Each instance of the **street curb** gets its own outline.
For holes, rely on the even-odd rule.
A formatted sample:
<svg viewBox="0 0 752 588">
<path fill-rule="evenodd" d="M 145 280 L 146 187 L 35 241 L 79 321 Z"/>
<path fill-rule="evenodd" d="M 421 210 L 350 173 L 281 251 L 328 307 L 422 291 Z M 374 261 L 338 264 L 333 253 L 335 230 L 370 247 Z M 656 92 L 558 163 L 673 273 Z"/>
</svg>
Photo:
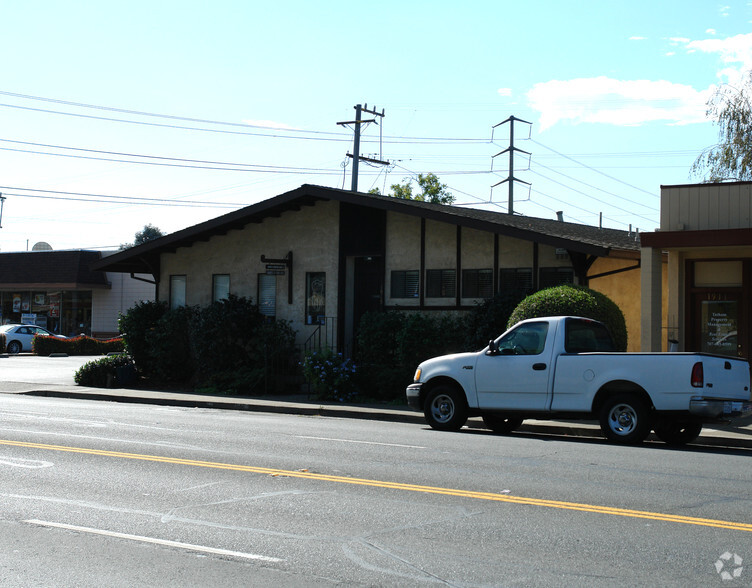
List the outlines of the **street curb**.
<svg viewBox="0 0 752 588">
<path fill-rule="evenodd" d="M 371 420 L 414 424 L 427 426 L 423 415 L 417 411 L 399 410 L 369 406 L 343 405 L 278 401 L 252 401 L 244 402 L 242 398 L 230 397 L 215 401 L 196 398 L 176 398 L 172 396 L 139 396 L 85 392 L 50 390 L 32 390 L 17 393 L 21 395 L 102 401 L 188 408 L 201 408 L 309 416 Z M 524 423 L 517 432 L 538 435 L 549 435 L 572 438 L 590 438 L 606 442 L 598 427 L 552 421 L 545 423 L 536 421 Z M 705 446 L 748 449 L 752 447 L 752 438 L 748 439 L 737 436 L 730 437 L 704 434 L 687 447 Z M 485 429 L 482 425 L 471 420 L 466 427 L 473 429 Z M 652 432 L 647 441 L 659 441 Z"/>
</svg>

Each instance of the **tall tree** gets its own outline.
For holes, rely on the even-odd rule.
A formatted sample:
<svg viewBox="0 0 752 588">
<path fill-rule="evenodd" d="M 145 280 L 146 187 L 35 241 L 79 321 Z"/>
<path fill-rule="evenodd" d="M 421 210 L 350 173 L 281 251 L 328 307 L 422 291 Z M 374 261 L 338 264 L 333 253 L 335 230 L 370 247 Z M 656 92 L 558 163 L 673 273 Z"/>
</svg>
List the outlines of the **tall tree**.
<svg viewBox="0 0 752 588">
<path fill-rule="evenodd" d="M 442 184 L 434 173 L 429 173 L 425 175 L 419 174 L 416 181 L 421 191 L 415 195 L 413 192 L 413 178 L 405 178 L 401 184 L 391 184 L 391 196 L 397 198 L 443 204 L 452 204 L 455 199 L 454 195 L 449 192 L 446 184 Z M 380 194 L 378 187 L 370 191 L 375 194 Z"/>
<path fill-rule="evenodd" d="M 165 235 L 160 229 L 150 224 L 146 224 L 142 230 L 135 233 L 134 239 L 134 243 L 126 243 L 120 245 L 120 250 L 124 250 L 132 247 L 137 246 Z"/>
<path fill-rule="evenodd" d="M 726 180 L 748 181 L 752 179 L 752 71 L 749 76 L 740 88 L 727 84 L 719 87 L 708 102 L 707 116 L 714 119 L 719 128 L 719 143 L 706 149 L 695 161 L 691 169 L 692 175 L 703 178 L 708 182 L 716 182 Z"/>
</svg>

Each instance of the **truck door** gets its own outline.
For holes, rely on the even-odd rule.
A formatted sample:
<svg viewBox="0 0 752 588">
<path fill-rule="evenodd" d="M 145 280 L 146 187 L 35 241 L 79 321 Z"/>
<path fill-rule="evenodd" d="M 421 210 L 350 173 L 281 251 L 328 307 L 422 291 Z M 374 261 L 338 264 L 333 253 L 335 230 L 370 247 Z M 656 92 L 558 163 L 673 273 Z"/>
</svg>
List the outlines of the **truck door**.
<svg viewBox="0 0 752 588">
<path fill-rule="evenodd" d="M 553 348 L 553 336 L 548 337 L 549 323 L 545 321 L 526 323 L 511 331 L 496 342 L 497 348 L 479 358 L 475 368 L 475 378 L 480 408 L 486 408 L 516 410 L 546 410 Z"/>
</svg>

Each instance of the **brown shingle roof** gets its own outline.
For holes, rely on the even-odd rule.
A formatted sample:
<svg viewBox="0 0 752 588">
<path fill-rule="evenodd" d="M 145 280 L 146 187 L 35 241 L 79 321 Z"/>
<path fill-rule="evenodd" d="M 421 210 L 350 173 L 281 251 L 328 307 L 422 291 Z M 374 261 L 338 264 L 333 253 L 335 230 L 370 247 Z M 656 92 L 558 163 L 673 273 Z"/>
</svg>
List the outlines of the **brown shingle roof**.
<svg viewBox="0 0 752 588">
<path fill-rule="evenodd" d="M 7 253 L 0 253 L 0 288 L 65 288 L 70 289 L 103 288 L 109 287 L 105 273 L 89 269 L 92 263 L 100 260 L 101 254 L 96 251 L 72 250 L 70 251 L 42 251 Z"/>
<path fill-rule="evenodd" d="M 611 250 L 638 251 L 640 247 L 638 234 L 534 217 L 518 216 L 466 207 L 443 205 L 361 193 L 306 184 L 294 190 L 196 225 L 107 257 L 92 265 L 96 269 L 109 271 L 159 274 L 160 254 L 218 235 L 224 234 L 233 229 L 241 229 L 247 225 L 289 210 L 298 210 L 322 200 L 336 200 L 358 205 L 372 207 L 478 229 L 562 248 L 587 255 L 604 256 Z"/>
</svg>

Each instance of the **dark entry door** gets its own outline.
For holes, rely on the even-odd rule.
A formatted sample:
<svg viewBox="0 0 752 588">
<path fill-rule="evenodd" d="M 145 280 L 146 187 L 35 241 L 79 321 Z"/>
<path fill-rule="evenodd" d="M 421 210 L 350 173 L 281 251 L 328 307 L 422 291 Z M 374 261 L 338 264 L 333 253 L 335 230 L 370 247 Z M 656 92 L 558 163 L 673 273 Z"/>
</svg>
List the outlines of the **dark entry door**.
<svg viewBox="0 0 752 588">
<path fill-rule="evenodd" d="M 354 290 L 353 313 L 353 323 L 356 334 L 362 315 L 370 311 L 379 311 L 383 309 L 383 262 L 381 257 L 373 256 L 356 257 L 354 265 Z"/>
<path fill-rule="evenodd" d="M 746 312 L 741 303 L 741 295 L 736 292 L 715 291 L 698 293 L 694 294 L 694 324 L 692 329 L 695 341 L 694 350 L 698 351 L 732 356 L 747 357 L 748 351 L 746 337 L 748 335 L 743 318 Z"/>
</svg>

